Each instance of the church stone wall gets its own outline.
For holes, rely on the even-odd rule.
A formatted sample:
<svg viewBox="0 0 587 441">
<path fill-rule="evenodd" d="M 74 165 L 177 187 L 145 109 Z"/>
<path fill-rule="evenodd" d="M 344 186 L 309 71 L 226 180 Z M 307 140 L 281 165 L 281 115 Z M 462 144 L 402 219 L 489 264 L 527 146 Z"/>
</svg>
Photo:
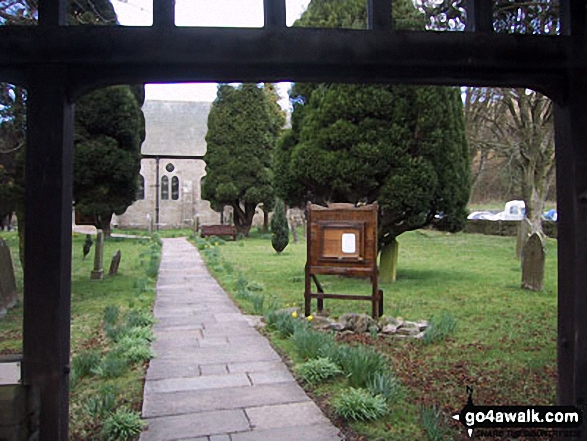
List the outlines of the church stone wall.
<svg viewBox="0 0 587 441">
<path fill-rule="evenodd" d="M 200 224 L 216 224 L 220 222 L 220 214 L 211 210 L 209 202 L 201 200 L 201 180 L 205 173 L 205 164 L 203 160 L 187 159 L 165 159 L 161 158 L 159 164 L 159 181 L 166 175 L 169 183 L 168 199 L 159 199 L 159 227 L 164 229 L 192 227 L 197 215 Z M 123 228 L 148 228 L 150 223 L 155 227 L 156 217 L 156 159 L 142 159 L 140 173 L 144 180 L 144 198 L 136 201 L 122 215 L 118 216 L 118 227 Z M 173 201 L 171 185 L 173 177 L 177 177 L 179 181 L 179 198 Z M 173 165 L 173 169 L 170 173 L 167 169 L 169 164 Z"/>
</svg>

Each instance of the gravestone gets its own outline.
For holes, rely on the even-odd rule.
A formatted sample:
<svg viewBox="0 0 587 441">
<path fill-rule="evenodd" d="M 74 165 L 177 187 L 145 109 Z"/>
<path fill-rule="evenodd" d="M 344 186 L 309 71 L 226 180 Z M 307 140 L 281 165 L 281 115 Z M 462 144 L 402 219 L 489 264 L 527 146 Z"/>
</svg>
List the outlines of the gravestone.
<svg viewBox="0 0 587 441">
<path fill-rule="evenodd" d="M 532 230 L 532 225 L 528 219 L 524 218 L 519 223 L 517 239 L 516 244 L 516 255 L 517 259 L 521 259 L 522 255 L 522 251 L 527 241 L 531 234 Z"/>
<path fill-rule="evenodd" d="M 10 249 L 4 239 L 0 238 L 0 317 L 4 316 L 7 310 L 15 305 L 17 301 L 17 295 L 15 278 L 13 265 L 11 256 Z"/>
<path fill-rule="evenodd" d="M 103 279 L 104 272 L 103 267 L 103 251 L 104 237 L 102 229 L 97 229 L 97 236 L 95 250 L 94 270 L 91 273 L 91 279 L 99 280 Z"/>
<path fill-rule="evenodd" d="M 117 274 L 121 258 L 121 252 L 119 249 L 113 256 L 111 262 L 111 264 L 109 270 L 109 274 L 110 276 L 115 275 Z"/>
<path fill-rule="evenodd" d="M 542 237 L 538 233 L 534 233 L 529 238 L 523 248 L 522 253 L 522 288 L 535 291 L 539 291 L 543 289 L 545 258 L 545 251 Z"/>
</svg>

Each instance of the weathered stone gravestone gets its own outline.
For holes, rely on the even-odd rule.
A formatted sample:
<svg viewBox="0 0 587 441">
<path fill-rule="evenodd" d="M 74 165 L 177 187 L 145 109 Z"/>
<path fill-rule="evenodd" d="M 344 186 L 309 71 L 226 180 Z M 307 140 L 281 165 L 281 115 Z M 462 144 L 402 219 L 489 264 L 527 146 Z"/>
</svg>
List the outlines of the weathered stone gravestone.
<svg viewBox="0 0 587 441">
<path fill-rule="evenodd" d="M 11 256 L 10 249 L 4 239 L 0 238 L 0 318 L 5 315 L 7 310 L 15 305 L 17 301 L 17 295 L 15 278 L 13 265 Z"/>
<path fill-rule="evenodd" d="M 119 249 L 113 256 L 111 262 L 109 270 L 109 275 L 111 276 L 117 274 L 121 258 L 121 252 Z"/>
<path fill-rule="evenodd" d="M 95 279 L 98 280 L 103 279 L 104 272 L 103 267 L 103 251 L 104 237 L 102 229 L 97 229 L 97 236 L 95 250 L 94 269 L 91 273 L 91 279 Z"/>
<path fill-rule="evenodd" d="M 519 222 L 517 239 L 516 244 L 516 255 L 517 259 L 521 259 L 522 255 L 522 251 L 525 245 L 531 234 L 532 230 L 532 224 L 526 217 Z"/>
<path fill-rule="evenodd" d="M 537 233 L 533 233 L 529 238 L 523 248 L 522 255 L 522 288 L 535 291 L 539 291 L 543 289 L 544 272 L 545 262 L 545 251 L 542 237 Z"/>
</svg>

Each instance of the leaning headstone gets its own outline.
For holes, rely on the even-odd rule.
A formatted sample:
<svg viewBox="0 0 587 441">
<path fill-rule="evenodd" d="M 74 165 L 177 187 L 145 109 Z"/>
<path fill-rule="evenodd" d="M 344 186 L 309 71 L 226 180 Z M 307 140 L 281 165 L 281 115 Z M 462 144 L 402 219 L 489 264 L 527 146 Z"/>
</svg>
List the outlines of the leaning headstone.
<svg viewBox="0 0 587 441">
<path fill-rule="evenodd" d="M 91 279 L 95 279 L 98 280 L 103 279 L 104 272 L 103 267 L 103 251 L 104 237 L 102 229 L 97 229 L 97 236 L 95 250 L 94 270 L 91 273 Z"/>
<path fill-rule="evenodd" d="M 117 274 L 121 258 L 121 252 L 119 249 L 113 256 L 111 262 L 109 270 L 109 274 L 110 276 L 115 275 Z"/>
<path fill-rule="evenodd" d="M 522 288 L 535 291 L 539 291 L 543 289 L 545 258 L 545 252 L 542 238 L 538 233 L 534 233 L 529 238 L 523 248 L 522 255 Z"/>
<path fill-rule="evenodd" d="M 7 310 L 15 305 L 17 301 L 17 295 L 15 278 L 13 265 L 11 256 L 10 249 L 4 239 L 0 238 L 0 318 L 5 315 Z"/>
<path fill-rule="evenodd" d="M 521 259 L 522 255 L 522 251 L 527 241 L 530 236 L 532 229 L 532 225 L 528 219 L 524 218 L 519 223 L 517 239 L 516 244 L 516 255 L 517 259 Z"/>
</svg>

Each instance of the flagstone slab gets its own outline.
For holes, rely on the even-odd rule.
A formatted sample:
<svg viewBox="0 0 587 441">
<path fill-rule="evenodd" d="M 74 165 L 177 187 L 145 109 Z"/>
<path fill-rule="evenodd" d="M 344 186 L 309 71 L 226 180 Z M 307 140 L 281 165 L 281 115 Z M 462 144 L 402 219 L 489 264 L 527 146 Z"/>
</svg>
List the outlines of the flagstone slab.
<svg viewBox="0 0 587 441">
<path fill-rule="evenodd" d="M 218 410 L 240 409 L 248 407 L 253 407 L 309 401 L 308 395 L 295 383 L 280 383 L 263 385 L 202 390 L 195 394 L 191 391 L 186 391 L 167 393 L 153 393 L 145 394 L 145 399 L 143 405 L 143 417 L 148 418 L 189 413 L 197 413 Z"/>
<path fill-rule="evenodd" d="M 224 411 L 218 411 L 170 416 L 162 418 L 153 418 L 148 420 L 148 429 L 141 434 L 140 441 L 170 441 L 180 440 L 184 438 L 225 434 L 233 432 L 244 431 L 250 429 L 249 423 L 243 411 L 241 410 L 226 410 Z"/>
</svg>

